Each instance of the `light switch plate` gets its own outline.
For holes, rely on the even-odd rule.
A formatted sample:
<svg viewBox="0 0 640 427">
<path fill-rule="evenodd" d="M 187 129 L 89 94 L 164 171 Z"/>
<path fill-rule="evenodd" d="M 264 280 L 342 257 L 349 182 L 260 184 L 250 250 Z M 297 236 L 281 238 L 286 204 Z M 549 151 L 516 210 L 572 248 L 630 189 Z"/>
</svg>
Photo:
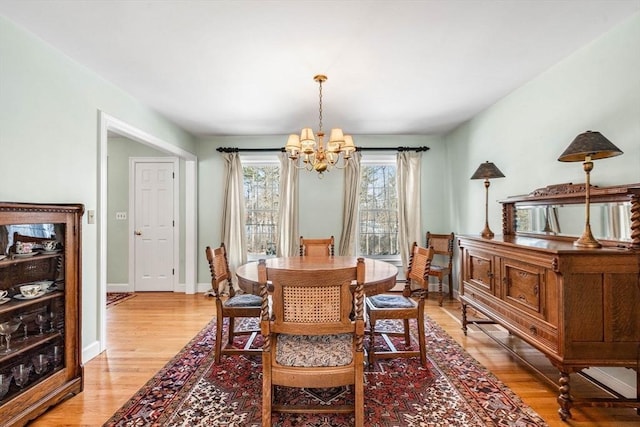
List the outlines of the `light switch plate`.
<svg viewBox="0 0 640 427">
<path fill-rule="evenodd" d="M 88 224 L 94 224 L 95 222 L 95 210 L 88 210 L 87 213 L 87 220 Z"/>
</svg>

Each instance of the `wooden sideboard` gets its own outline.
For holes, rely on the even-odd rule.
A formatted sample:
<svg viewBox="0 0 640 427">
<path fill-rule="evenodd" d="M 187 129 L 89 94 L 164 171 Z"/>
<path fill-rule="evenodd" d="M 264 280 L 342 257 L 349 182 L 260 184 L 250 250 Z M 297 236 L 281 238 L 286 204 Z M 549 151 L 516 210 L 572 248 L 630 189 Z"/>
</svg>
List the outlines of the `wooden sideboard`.
<svg viewBox="0 0 640 427">
<path fill-rule="evenodd" d="M 624 367 L 634 369 L 639 385 L 640 345 L 640 230 L 640 186 L 622 186 L 608 192 L 601 188 L 591 200 L 630 204 L 629 230 L 622 239 L 604 239 L 602 248 L 579 248 L 572 243 L 575 238 L 548 231 L 537 232 L 519 231 L 517 209 L 522 206 L 559 205 L 581 202 L 580 193 L 574 185 L 553 186 L 552 192 L 540 189 L 527 196 L 521 196 L 503 201 L 503 234 L 490 239 L 474 236 L 459 236 L 461 270 L 460 300 L 462 304 L 462 318 L 465 334 L 469 323 L 497 323 L 543 353 L 560 372 L 558 401 L 560 417 L 564 420 L 571 417 L 570 407 L 581 404 L 640 408 L 640 390 L 635 400 L 618 397 L 595 399 L 582 399 L 571 395 L 570 374 L 589 367 Z M 468 319 L 468 306 L 482 313 L 487 319 Z M 584 225 L 584 217 L 577 219 Z"/>
</svg>

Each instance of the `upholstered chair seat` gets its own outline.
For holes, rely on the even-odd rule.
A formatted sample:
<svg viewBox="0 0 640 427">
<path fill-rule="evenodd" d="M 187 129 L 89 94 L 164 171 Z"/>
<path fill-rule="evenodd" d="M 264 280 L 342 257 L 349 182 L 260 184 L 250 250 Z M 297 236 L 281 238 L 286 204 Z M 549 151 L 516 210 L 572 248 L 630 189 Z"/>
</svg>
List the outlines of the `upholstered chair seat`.
<svg viewBox="0 0 640 427">
<path fill-rule="evenodd" d="M 313 335 L 290 335 L 282 334 L 277 336 L 276 353 L 276 362 L 281 365 L 285 366 L 308 367 L 320 367 L 343 366 L 349 365 L 353 359 L 353 334 Z"/>
<path fill-rule="evenodd" d="M 375 308 L 412 308 L 417 307 L 417 303 L 412 299 L 408 297 L 397 295 L 391 295 L 382 294 L 369 297 L 368 300 Z"/>
<path fill-rule="evenodd" d="M 260 296 L 251 294 L 240 294 L 229 298 L 222 303 L 226 307 L 260 307 L 262 303 L 262 299 Z"/>
</svg>

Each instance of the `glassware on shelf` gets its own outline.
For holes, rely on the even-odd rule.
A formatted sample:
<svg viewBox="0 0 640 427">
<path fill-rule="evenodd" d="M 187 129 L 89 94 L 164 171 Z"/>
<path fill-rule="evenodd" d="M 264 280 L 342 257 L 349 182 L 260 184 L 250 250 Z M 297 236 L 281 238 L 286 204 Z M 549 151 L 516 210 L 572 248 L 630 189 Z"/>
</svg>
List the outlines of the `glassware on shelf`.
<svg viewBox="0 0 640 427">
<path fill-rule="evenodd" d="M 52 311 L 48 313 L 48 315 L 50 323 L 50 329 L 47 331 L 51 333 L 52 333 L 56 332 L 55 323 L 55 322 L 57 318 L 57 312 L 56 312 L 52 310 Z"/>
<path fill-rule="evenodd" d="M 31 366 L 26 364 L 22 363 L 17 365 L 12 368 L 12 372 L 14 380 L 17 386 L 21 388 L 28 383 L 31 369 Z"/>
<path fill-rule="evenodd" d="M 44 327 L 48 321 L 48 315 L 45 313 L 37 313 L 35 319 L 35 323 L 38 325 L 39 329 L 39 334 L 37 335 L 43 335 L 44 333 Z"/>
<path fill-rule="evenodd" d="M 4 354 L 10 353 L 13 350 L 10 348 L 11 334 L 17 330 L 21 323 L 18 319 L 13 319 L 5 322 L 0 323 L 0 335 L 4 335 L 6 343 L 6 348 L 1 352 Z"/>
<path fill-rule="evenodd" d="M 12 374 L 10 373 L 0 373 L 0 400 L 7 394 L 12 378 Z"/>
<path fill-rule="evenodd" d="M 28 338 L 28 326 L 26 320 L 27 316 L 24 314 L 20 314 L 18 317 L 18 318 L 21 322 L 23 325 L 23 337 L 20 338 L 19 341 L 26 341 Z"/>
<path fill-rule="evenodd" d="M 38 354 L 32 358 L 33 366 L 35 373 L 39 375 L 46 371 L 48 367 L 49 362 L 49 358 L 44 354 Z"/>
<path fill-rule="evenodd" d="M 52 354 L 53 359 L 54 363 L 54 367 L 59 367 L 62 365 L 64 348 L 61 345 L 57 345 L 53 347 Z"/>
</svg>

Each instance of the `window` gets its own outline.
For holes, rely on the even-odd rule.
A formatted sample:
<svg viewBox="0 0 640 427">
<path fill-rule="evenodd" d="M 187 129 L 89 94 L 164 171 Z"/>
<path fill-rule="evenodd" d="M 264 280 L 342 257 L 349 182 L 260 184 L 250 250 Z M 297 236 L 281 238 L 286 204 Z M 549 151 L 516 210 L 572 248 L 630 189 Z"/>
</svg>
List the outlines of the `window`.
<svg viewBox="0 0 640 427">
<path fill-rule="evenodd" d="M 274 157 L 273 159 L 242 159 L 243 167 L 245 203 L 245 227 L 247 242 L 248 259 L 255 259 L 266 256 L 275 256 L 279 207 L 279 183 L 280 169 L 278 160 Z"/>
<path fill-rule="evenodd" d="M 358 255 L 394 259 L 399 257 L 398 230 L 398 209 L 396 179 L 396 167 L 395 156 L 372 156 L 363 156 L 361 164 L 361 180 L 359 205 L 358 250 Z"/>
</svg>

